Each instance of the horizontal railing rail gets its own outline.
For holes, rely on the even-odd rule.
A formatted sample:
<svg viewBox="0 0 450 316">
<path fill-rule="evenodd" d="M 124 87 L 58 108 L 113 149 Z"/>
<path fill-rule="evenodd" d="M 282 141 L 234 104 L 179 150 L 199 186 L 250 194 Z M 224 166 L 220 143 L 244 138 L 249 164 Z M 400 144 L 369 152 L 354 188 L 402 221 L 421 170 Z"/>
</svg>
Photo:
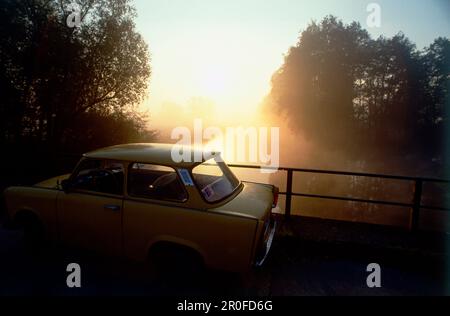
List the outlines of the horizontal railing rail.
<svg viewBox="0 0 450 316">
<path fill-rule="evenodd" d="M 448 207 L 432 205 L 426 205 L 422 204 L 423 183 L 434 183 L 449 184 L 450 180 L 437 178 L 425 177 L 401 176 L 397 175 L 342 171 L 296 168 L 281 167 L 272 170 L 275 170 L 287 172 L 286 185 L 286 190 L 278 194 L 286 196 L 285 207 L 285 216 L 288 220 L 291 215 L 292 201 L 292 197 L 296 196 L 299 197 L 321 199 L 345 201 L 393 206 L 398 206 L 412 209 L 409 225 L 410 231 L 415 231 L 419 230 L 420 209 L 425 209 L 443 211 L 450 211 Z M 414 186 L 411 203 L 407 203 L 398 201 L 392 201 L 369 199 L 341 196 L 314 194 L 299 192 L 294 192 L 292 188 L 293 184 L 293 179 L 294 173 L 306 173 L 332 175 L 350 176 L 397 180 L 413 182 Z M 228 166 L 232 168 L 257 169 L 263 169 L 268 167 L 253 165 L 231 164 Z"/>
</svg>

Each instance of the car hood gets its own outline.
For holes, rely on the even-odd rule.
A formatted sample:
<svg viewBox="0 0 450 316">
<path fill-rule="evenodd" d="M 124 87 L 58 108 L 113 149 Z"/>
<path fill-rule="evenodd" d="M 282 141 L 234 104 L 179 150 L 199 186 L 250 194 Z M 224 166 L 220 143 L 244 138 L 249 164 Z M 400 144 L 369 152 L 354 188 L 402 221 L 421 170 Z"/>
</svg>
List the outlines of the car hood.
<svg viewBox="0 0 450 316">
<path fill-rule="evenodd" d="M 59 183 L 63 180 L 68 179 L 70 176 L 70 174 L 64 174 L 66 175 L 62 175 L 45 180 L 34 185 L 34 186 L 46 188 L 59 188 L 58 183 Z"/>
<path fill-rule="evenodd" d="M 243 189 L 230 201 L 216 208 L 209 210 L 211 211 L 236 215 L 259 219 L 263 219 L 270 210 L 271 210 L 273 201 L 273 186 L 271 185 L 248 182 L 243 182 Z"/>
</svg>

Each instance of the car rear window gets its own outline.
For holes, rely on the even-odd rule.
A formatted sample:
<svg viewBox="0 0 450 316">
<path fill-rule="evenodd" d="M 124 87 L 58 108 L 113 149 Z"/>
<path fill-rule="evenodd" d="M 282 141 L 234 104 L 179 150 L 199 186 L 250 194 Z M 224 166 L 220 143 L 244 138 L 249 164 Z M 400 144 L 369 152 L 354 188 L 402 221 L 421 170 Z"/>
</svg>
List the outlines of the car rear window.
<svg viewBox="0 0 450 316">
<path fill-rule="evenodd" d="M 216 157 L 212 159 L 208 160 L 192 169 L 192 174 L 195 182 L 200 190 L 202 195 L 207 202 L 216 202 L 225 198 L 232 194 L 239 185 L 239 181 L 226 164 Z"/>
</svg>

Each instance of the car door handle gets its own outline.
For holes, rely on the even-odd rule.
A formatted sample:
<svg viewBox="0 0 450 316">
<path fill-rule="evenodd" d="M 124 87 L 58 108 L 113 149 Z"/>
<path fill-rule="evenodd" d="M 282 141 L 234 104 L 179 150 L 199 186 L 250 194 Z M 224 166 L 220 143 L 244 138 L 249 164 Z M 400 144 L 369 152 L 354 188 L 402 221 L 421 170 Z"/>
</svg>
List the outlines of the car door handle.
<svg viewBox="0 0 450 316">
<path fill-rule="evenodd" d="M 104 208 L 105 210 L 118 211 L 120 210 L 120 206 L 116 205 L 110 205 L 106 204 L 108 205 L 104 205 Z"/>
</svg>

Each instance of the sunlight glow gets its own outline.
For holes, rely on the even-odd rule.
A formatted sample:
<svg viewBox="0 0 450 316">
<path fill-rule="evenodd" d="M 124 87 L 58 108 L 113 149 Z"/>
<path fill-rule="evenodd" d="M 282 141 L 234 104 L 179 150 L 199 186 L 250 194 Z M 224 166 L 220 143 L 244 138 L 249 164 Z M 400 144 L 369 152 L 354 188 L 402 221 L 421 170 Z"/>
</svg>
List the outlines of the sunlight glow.
<svg viewBox="0 0 450 316">
<path fill-rule="evenodd" d="M 211 99 L 217 107 L 235 108 L 235 103 L 248 97 L 249 92 L 248 87 L 242 86 L 240 81 L 240 77 L 245 60 L 248 56 L 243 55 L 232 34 L 228 30 L 218 31 L 213 32 L 211 31 L 204 31 L 198 34 L 195 38 L 190 40 L 192 46 L 187 49 L 187 54 L 189 54 L 190 66 L 190 77 L 188 80 L 191 86 L 191 93 Z"/>
<path fill-rule="evenodd" d="M 239 120 L 235 123 L 246 123 L 246 118 L 255 115 L 258 106 L 270 89 L 270 80 L 272 73 L 283 61 L 282 53 L 278 59 L 268 57 L 264 39 L 255 40 L 249 32 L 230 27 L 218 26 L 198 29 L 193 26 L 191 30 L 178 34 L 169 34 L 170 41 L 165 41 L 154 47 L 152 60 L 153 66 L 152 84 L 147 102 L 143 107 L 153 113 L 166 112 L 163 108 L 165 103 L 173 103 L 185 108 L 189 113 L 189 103 L 191 99 L 199 97 L 210 100 L 215 109 L 214 118 L 222 120 L 230 119 Z M 185 117 L 191 115 L 185 112 Z M 173 117 L 180 113 L 173 113 Z"/>
<path fill-rule="evenodd" d="M 217 64 L 211 65 L 205 65 L 203 69 L 200 72 L 200 80 L 204 81 L 201 84 L 204 90 L 206 96 L 213 99 L 218 99 L 223 98 L 228 91 L 232 83 L 231 80 L 231 75 L 223 65 Z"/>
</svg>

